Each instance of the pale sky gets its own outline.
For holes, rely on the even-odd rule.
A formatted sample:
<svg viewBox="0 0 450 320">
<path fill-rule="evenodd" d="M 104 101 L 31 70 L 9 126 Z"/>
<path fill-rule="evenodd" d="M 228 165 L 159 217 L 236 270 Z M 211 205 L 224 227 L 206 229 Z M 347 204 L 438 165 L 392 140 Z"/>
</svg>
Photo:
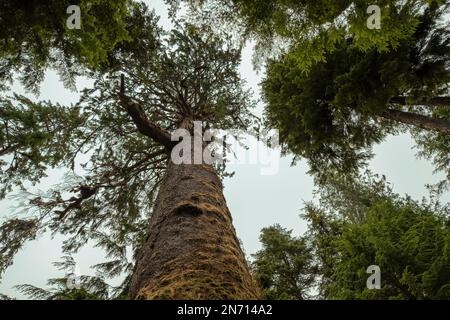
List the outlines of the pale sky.
<svg viewBox="0 0 450 320">
<path fill-rule="evenodd" d="M 302 161 L 294 167 L 290 167 L 291 157 L 280 159 L 279 173 L 275 175 L 263 176 L 260 172 L 261 167 L 256 165 L 235 165 L 229 168 L 235 172 L 235 177 L 225 179 L 225 196 L 233 218 L 238 237 L 242 240 L 245 252 L 248 256 L 260 249 L 259 235 L 262 228 L 278 223 L 284 227 L 294 230 L 293 235 L 299 235 L 306 230 L 306 224 L 299 217 L 304 201 L 312 200 L 314 187 L 312 178 L 306 174 L 308 169 L 306 163 Z M 428 194 L 424 184 L 437 182 L 445 177 L 441 174 L 433 176 L 433 167 L 428 161 L 416 159 L 413 141 L 407 134 L 388 138 L 389 139 L 374 148 L 375 157 L 371 162 L 370 168 L 376 173 L 385 175 L 392 184 L 395 192 L 409 195 L 417 201 Z M 24 299 L 12 286 L 20 284 L 30 284 L 42 287 L 46 287 L 46 279 L 64 275 L 52 265 L 52 262 L 59 261 L 62 253 L 60 248 L 62 237 L 51 238 L 47 235 L 25 245 L 24 249 L 17 254 L 13 264 L 2 277 L 0 285 L 0 293 Z M 64 89 L 55 73 L 49 72 L 42 87 L 38 100 L 49 100 L 62 103 L 75 103 L 79 95 Z M 242 76 L 255 93 L 255 98 L 259 98 L 259 86 L 262 76 L 254 71 L 251 63 L 252 49 L 249 45 L 244 51 L 240 70 Z M 82 274 L 93 274 L 89 267 L 105 260 L 101 250 L 87 246 L 75 257 Z M 161 17 L 160 24 L 166 28 L 170 27 L 167 11 L 162 0 L 146 1 Z M 61 170 L 52 170 L 49 175 L 38 187 L 44 189 L 60 181 L 61 177 Z M 0 201 L 0 219 L 9 215 L 12 211 L 13 202 L 10 200 Z M 81 79 L 78 83 L 78 88 L 89 86 L 91 82 Z M 443 203 L 450 201 L 450 194 L 446 193 L 442 199 Z M 23 93 L 19 87 L 13 87 L 17 91 Z"/>
</svg>

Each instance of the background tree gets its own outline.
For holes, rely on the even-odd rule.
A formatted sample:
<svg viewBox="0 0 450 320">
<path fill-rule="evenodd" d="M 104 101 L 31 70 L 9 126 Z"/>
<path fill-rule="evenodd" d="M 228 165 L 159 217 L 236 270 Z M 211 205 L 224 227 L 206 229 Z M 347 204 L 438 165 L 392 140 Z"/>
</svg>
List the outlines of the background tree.
<svg viewBox="0 0 450 320">
<path fill-rule="evenodd" d="M 449 189 L 450 179 L 450 144 L 449 137 L 444 134 L 437 134 L 431 131 L 422 130 L 415 128 L 411 130 L 411 132 L 418 147 L 418 156 L 432 161 L 435 168 L 435 172 L 442 172 L 446 174 L 446 178 L 434 185 L 430 186 L 433 193 L 441 194 Z M 450 119 L 450 108 L 441 108 L 433 110 L 433 114 L 445 119 Z"/>
<path fill-rule="evenodd" d="M 37 92 L 40 84 L 43 80 L 46 68 L 52 68 L 57 70 L 66 86 L 74 88 L 74 78 L 87 69 L 98 70 L 101 66 L 105 67 L 108 63 L 108 55 L 120 44 L 131 39 L 127 29 L 130 13 L 135 3 L 129 0 L 110 1 L 100 0 L 79 0 L 69 1 L 53 0 L 23 1 L 5 0 L 0 3 L 0 22 L 2 26 L 0 33 L 0 88 L 4 88 L 16 75 L 27 89 Z M 66 9 L 71 5 L 78 5 L 81 10 L 81 29 L 69 29 L 66 22 L 70 15 Z"/>
<path fill-rule="evenodd" d="M 19 291 L 32 299 L 39 300 L 105 300 L 126 299 L 127 295 L 126 287 L 121 286 L 115 287 L 108 284 L 107 279 L 102 272 L 97 272 L 95 276 L 80 275 L 76 274 L 76 263 L 72 256 L 64 256 L 62 261 L 53 263 L 58 269 L 65 272 L 65 276 L 58 278 L 49 279 L 47 282 L 48 290 L 31 285 L 17 285 L 16 287 Z"/>
<path fill-rule="evenodd" d="M 252 264 L 253 271 L 263 290 L 266 299 L 295 300 L 305 300 L 310 298 L 315 284 L 316 270 L 313 257 L 312 250 L 306 238 L 301 237 L 297 238 L 291 235 L 292 231 L 286 230 L 279 225 L 275 225 L 261 230 L 260 240 L 262 244 L 262 249 L 253 255 L 254 261 Z"/>
<path fill-rule="evenodd" d="M 439 26 L 439 19 L 443 13 L 437 5 L 432 5 L 421 17 L 415 32 L 411 38 L 400 41 L 396 47 L 390 47 L 385 53 L 374 50 L 362 52 L 353 46 L 354 38 L 350 38 L 326 55 L 326 61 L 317 63 L 306 74 L 297 64 L 295 51 L 289 52 L 279 60 L 271 61 L 268 66 L 266 77 L 263 83 L 263 93 L 266 104 L 266 115 L 269 126 L 274 126 L 280 130 L 280 139 L 290 151 L 297 155 L 308 159 L 313 172 L 317 173 L 328 167 L 336 168 L 344 171 L 355 170 L 366 160 L 370 158 L 372 145 L 383 140 L 388 133 L 394 133 L 403 128 L 403 124 L 419 129 L 433 131 L 427 136 L 422 136 L 422 146 L 432 141 L 431 137 L 438 139 L 443 143 L 432 145 L 428 144 L 428 150 L 436 153 L 438 166 L 447 172 L 448 166 L 444 153 L 450 141 L 450 119 L 447 114 L 450 107 L 449 87 L 450 75 L 450 36 L 448 26 Z"/>
<path fill-rule="evenodd" d="M 432 202 L 418 203 L 407 196 L 403 197 L 393 193 L 383 178 L 368 174 L 362 178 L 350 178 L 342 175 L 333 177 L 333 182 L 321 190 L 320 205 L 307 204 L 304 216 L 309 222 L 308 236 L 312 239 L 314 246 L 314 254 L 319 261 L 321 278 L 320 290 L 323 297 L 329 299 L 448 299 L 450 295 L 449 287 L 450 249 L 449 208 Z M 369 275 L 365 270 L 371 265 L 378 265 L 381 269 L 381 290 L 371 290 L 366 287 L 366 281 Z"/>
<path fill-rule="evenodd" d="M 259 290 L 251 276 L 234 230 L 222 191 L 222 184 L 217 171 L 210 165 L 175 165 L 168 159 L 175 142 L 171 141 L 169 132 L 182 127 L 191 132 L 193 120 L 203 121 L 206 127 L 246 128 L 252 121 L 250 93 L 243 90 L 238 71 L 240 52 L 205 28 L 200 30 L 189 25 L 181 25 L 169 34 L 163 33 L 156 25 L 156 17 L 140 4 L 133 13 L 135 31 L 140 34 L 122 50 L 114 51 L 112 67 L 98 74 L 94 86 L 84 91 L 80 102 L 73 106 L 61 106 L 46 102 L 35 103 L 21 98 L 9 100 L 3 108 L 2 149 L 5 149 L 2 176 L 12 186 L 21 185 L 23 181 L 39 181 L 45 174 L 45 169 L 54 166 L 66 168 L 68 172 L 63 183 L 46 193 L 36 195 L 25 192 L 21 195 L 29 208 L 0 226 L 0 271 L 4 271 L 23 242 L 34 238 L 46 230 L 68 236 L 63 246 L 64 252 L 71 255 L 90 240 L 105 249 L 109 260 L 97 266 L 104 275 L 114 277 L 124 272 L 131 275 L 127 284 L 130 298 L 258 298 Z M 136 263 L 127 259 L 128 249 L 133 250 Z"/>
<path fill-rule="evenodd" d="M 263 230 L 261 236 L 263 249 L 255 255 L 254 267 L 255 273 L 268 297 L 274 299 L 303 299 L 305 291 L 312 296 L 323 299 L 363 300 L 374 299 L 450 299 L 450 225 L 448 204 L 444 206 L 435 201 L 416 202 L 407 196 L 402 197 L 394 193 L 384 178 L 367 172 L 363 175 L 351 177 L 347 174 L 335 174 L 316 192 L 320 199 L 317 204 L 307 203 L 302 215 L 308 222 L 308 229 L 303 237 L 293 238 L 289 232 L 277 225 Z M 377 290 L 368 289 L 366 283 L 369 276 L 366 271 L 370 265 L 378 265 L 381 270 L 381 289 Z M 296 287 L 286 280 L 289 276 L 307 279 L 306 286 Z M 317 287 L 311 287 L 313 279 L 317 279 Z"/>
</svg>

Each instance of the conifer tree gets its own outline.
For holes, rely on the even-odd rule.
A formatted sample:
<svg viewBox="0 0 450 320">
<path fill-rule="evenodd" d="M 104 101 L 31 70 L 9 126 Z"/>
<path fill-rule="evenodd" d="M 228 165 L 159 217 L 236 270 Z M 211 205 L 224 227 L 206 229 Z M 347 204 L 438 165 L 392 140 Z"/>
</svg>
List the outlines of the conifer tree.
<svg viewBox="0 0 450 320">
<path fill-rule="evenodd" d="M 0 31 L 0 89 L 5 89 L 17 76 L 27 90 L 38 92 L 39 84 L 43 81 L 46 70 L 50 68 L 56 70 L 66 86 L 73 89 L 75 85 L 74 79 L 77 75 L 84 74 L 89 70 L 97 70 L 108 65 L 108 57 L 111 52 L 130 38 L 127 28 L 131 12 L 135 3 L 128 0 L 109 1 L 101 0 L 45 0 L 23 1 L 5 0 L 0 3 L 0 23 L 2 27 Z M 70 23 L 74 5 L 79 9 L 79 28 L 72 28 Z"/>
<path fill-rule="evenodd" d="M 306 236 L 312 241 L 313 253 L 319 266 L 319 290 L 321 298 L 332 299 L 377 299 L 388 300 L 397 299 L 404 300 L 449 299 L 450 295 L 449 277 L 450 273 L 449 247 L 450 243 L 449 207 L 434 200 L 413 201 L 408 195 L 402 196 L 393 192 L 391 187 L 384 178 L 368 172 L 361 176 L 333 175 L 326 186 L 322 186 L 319 192 L 320 204 L 308 203 L 303 213 L 309 224 Z M 366 272 L 369 266 L 378 266 L 381 273 L 380 289 L 372 289 L 367 286 L 367 280 L 371 274 Z"/>
<path fill-rule="evenodd" d="M 20 96 L 3 100 L 0 111 L 2 117 L 1 134 L 3 196 L 14 187 L 26 188 L 25 181 L 38 182 L 50 167 L 64 167 L 68 172 L 63 183 L 45 194 L 23 194 L 28 200 L 28 210 L 4 222 L 0 228 L 0 271 L 4 271 L 25 241 L 33 239 L 46 230 L 68 236 L 63 247 L 65 253 L 72 254 L 89 241 L 105 249 L 110 260 L 96 267 L 105 275 L 113 277 L 123 273 L 128 274 L 124 289 L 132 299 L 184 298 L 189 299 L 254 299 L 260 296 L 258 287 L 252 278 L 232 223 L 232 218 L 223 195 L 220 173 L 214 165 L 203 162 L 199 164 L 175 164 L 170 156 L 177 141 L 171 141 L 171 132 L 183 128 L 193 135 L 194 121 L 204 122 L 203 128 L 242 129 L 249 127 L 253 120 L 251 95 L 243 87 L 239 74 L 240 50 L 235 48 L 228 39 L 219 38 L 208 29 L 180 23 L 174 31 L 165 33 L 156 26 L 157 18 L 142 4 L 133 12 L 133 24 L 136 34 L 126 46 L 112 52 L 110 59 L 115 63 L 104 72 L 98 72 L 94 86 L 85 90 L 78 104 L 70 106 L 55 105 L 50 102 L 33 102 Z M 127 260 L 127 251 L 130 247 L 135 254 L 134 261 Z"/>
<path fill-rule="evenodd" d="M 326 61 L 315 64 L 307 74 L 297 66 L 295 52 L 289 52 L 279 60 L 275 60 L 269 63 L 263 89 L 268 124 L 280 129 L 280 139 L 290 151 L 309 160 L 313 172 L 317 173 L 328 167 L 333 167 L 343 171 L 354 170 L 371 157 L 371 148 L 374 144 L 382 141 L 388 133 L 395 133 L 406 128 L 412 129 L 419 134 L 424 131 L 430 131 L 427 141 L 431 141 L 431 137 L 442 140 L 441 145 L 434 145 L 431 152 L 436 154 L 436 164 L 446 160 L 443 154 L 450 140 L 450 119 L 447 114 L 450 107 L 449 89 L 450 77 L 449 63 L 450 51 L 450 36 L 448 26 L 439 26 L 439 18 L 443 12 L 435 5 L 425 11 L 412 38 L 400 42 L 398 46 L 386 52 L 371 50 L 363 52 L 353 47 L 354 38 L 349 38 L 333 51 L 326 54 Z M 448 170 L 445 166 L 440 163 L 441 169 Z"/>
</svg>

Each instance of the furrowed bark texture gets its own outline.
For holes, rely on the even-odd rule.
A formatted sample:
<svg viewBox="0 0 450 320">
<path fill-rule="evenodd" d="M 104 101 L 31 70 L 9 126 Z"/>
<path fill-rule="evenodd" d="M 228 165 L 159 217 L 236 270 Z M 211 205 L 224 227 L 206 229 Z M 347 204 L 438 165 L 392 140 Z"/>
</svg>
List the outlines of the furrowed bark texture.
<svg viewBox="0 0 450 320">
<path fill-rule="evenodd" d="M 424 129 L 438 132 L 450 135 L 450 121 L 445 119 L 435 118 L 413 113 L 405 112 L 397 110 L 388 109 L 380 115 L 384 118 L 404 123 L 405 124 L 413 125 Z"/>
<path fill-rule="evenodd" d="M 222 184 L 214 168 L 209 165 L 177 165 L 170 163 L 165 177 L 161 185 L 149 226 L 147 238 L 138 258 L 129 293 L 130 298 L 135 299 L 256 299 L 260 298 L 259 288 L 251 276 L 233 226 L 232 219 L 224 198 Z"/>
</svg>

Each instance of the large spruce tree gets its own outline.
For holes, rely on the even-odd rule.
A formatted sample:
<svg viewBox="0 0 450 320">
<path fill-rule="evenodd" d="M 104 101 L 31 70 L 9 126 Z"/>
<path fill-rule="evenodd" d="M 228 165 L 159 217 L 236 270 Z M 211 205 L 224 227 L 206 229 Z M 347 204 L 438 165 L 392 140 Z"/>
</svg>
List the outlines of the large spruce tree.
<svg viewBox="0 0 450 320">
<path fill-rule="evenodd" d="M 34 102 L 22 96 L 4 98 L 1 105 L 0 146 L 2 152 L 1 173 L 3 197 L 15 187 L 20 187 L 29 201 L 21 214 L 4 222 L 0 228 L 0 272 L 4 271 L 25 241 L 35 238 L 46 230 L 68 236 L 63 248 L 69 255 L 91 240 L 105 249 L 110 260 L 96 267 L 106 275 L 115 276 L 124 272 L 129 274 L 124 288 L 132 299 L 182 298 L 187 299 L 254 299 L 260 296 L 258 287 L 252 278 L 232 223 L 232 218 L 223 195 L 221 178 L 215 166 L 207 163 L 177 165 L 171 161 L 171 152 L 177 141 L 171 141 L 171 131 L 182 128 L 193 134 L 194 120 L 203 122 L 203 128 L 247 128 L 252 122 L 250 93 L 244 90 L 238 71 L 240 53 L 228 40 L 217 37 L 208 29 L 182 24 L 168 34 L 156 26 L 157 18 L 143 6 L 136 6 L 133 15 L 134 36 L 130 42 L 111 53 L 109 59 L 114 62 L 105 72 L 97 72 L 94 87 L 85 90 L 79 103 L 70 107 L 44 102 Z M 25 192 L 27 182 L 39 182 L 45 175 L 46 169 L 55 167 L 66 168 L 65 182 L 44 194 L 35 195 Z M 135 263 L 128 261 L 127 250 L 131 247 L 135 254 Z"/>
</svg>

